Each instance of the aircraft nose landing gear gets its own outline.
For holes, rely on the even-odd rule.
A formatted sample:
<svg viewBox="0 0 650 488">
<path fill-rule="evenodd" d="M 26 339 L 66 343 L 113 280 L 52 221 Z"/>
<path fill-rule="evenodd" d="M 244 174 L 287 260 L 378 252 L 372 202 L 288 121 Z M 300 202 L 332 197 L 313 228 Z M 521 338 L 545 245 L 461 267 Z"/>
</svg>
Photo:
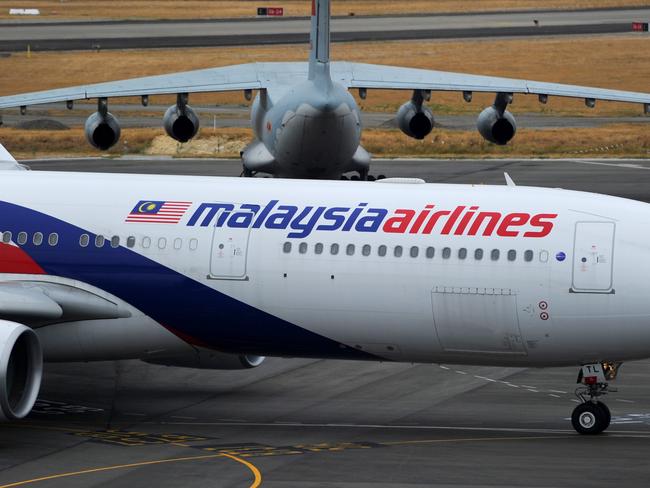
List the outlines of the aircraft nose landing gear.
<svg viewBox="0 0 650 488">
<path fill-rule="evenodd" d="M 602 402 L 598 400 L 598 397 L 617 390 L 609 388 L 608 381 L 615 380 L 620 363 L 608 363 L 607 362 L 584 365 L 579 373 L 577 382 L 584 385 L 576 389 L 576 395 L 582 403 L 575 408 L 571 417 L 572 424 L 577 433 L 588 435 L 600 434 L 609 426 L 611 419 L 611 414 L 608 407 Z"/>
</svg>

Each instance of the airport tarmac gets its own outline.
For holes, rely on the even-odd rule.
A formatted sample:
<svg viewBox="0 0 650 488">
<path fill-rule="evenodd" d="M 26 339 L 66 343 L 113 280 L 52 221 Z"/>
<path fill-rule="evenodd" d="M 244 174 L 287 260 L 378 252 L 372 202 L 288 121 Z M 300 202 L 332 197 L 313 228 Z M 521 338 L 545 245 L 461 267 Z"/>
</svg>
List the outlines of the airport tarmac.
<svg viewBox="0 0 650 488">
<path fill-rule="evenodd" d="M 647 486 L 650 475 L 647 459 L 650 449 L 650 361 L 625 363 L 615 385 L 619 390 L 604 399 L 614 414 L 611 427 L 603 436 L 589 437 L 576 435 L 567 420 L 577 401 L 573 394 L 578 367 L 539 370 L 442 365 L 422 365 L 270 358 L 258 369 L 239 371 L 204 371 L 154 366 L 135 361 L 47 365 L 40 401 L 27 421 L 0 425 L 0 486 L 87 487 L 121 486 L 136 487 L 237 487 L 260 486 L 281 487 L 468 487 Z M 373 174 L 420 177 L 431 182 L 504 184 L 504 170 L 518 183 L 596 191 L 650 201 L 650 160 L 382 160 L 373 162 Z M 236 175 L 241 168 L 238 160 L 113 159 L 26 161 L 35 170 L 81 170 L 183 174 Z"/>
<path fill-rule="evenodd" d="M 237 19 L 158 21 L 88 22 L 4 22 L 0 31 L 0 51 L 25 51 L 30 44 L 32 50 L 111 49 L 280 44 L 308 42 L 309 20 L 305 18 Z M 332 19 L 332 41 L 402 40 L 407 39 L 440 39 L 517 36 L 599 34 L 631 32 L 631 22 L 647 20 L 650 15 L 649 8 L 624 8 L 563 11 L 544 11 L 448 14 L 420 14 L 389 16 L 361 16 L 339 17 Z"/>
</svg>

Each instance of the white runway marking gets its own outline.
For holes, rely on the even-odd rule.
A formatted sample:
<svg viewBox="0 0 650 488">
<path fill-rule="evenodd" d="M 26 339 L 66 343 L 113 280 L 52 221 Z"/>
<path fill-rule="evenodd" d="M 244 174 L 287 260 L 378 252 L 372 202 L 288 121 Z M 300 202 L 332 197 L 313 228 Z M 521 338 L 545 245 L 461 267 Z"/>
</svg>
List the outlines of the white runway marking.
<svg viewBox="0 0 650 488">
<path fill-rule="evenodd" d="M 497 380 L 496 380 L 482 376 L 478 375 L 474 375 L 475 378 L 491 382 L 497 382 Z"/>
<path fill-rule="evenodd" d="M 615 162 L 608 162 L 592 161 L 575 159 L 570 161 L 578 164 L 597 165 L 602 166 L 617 167 L 629 169 L 635 169 L 650 170 L 650 167 L 639 164 L 633 163 Z"/>
<path fill-rule="evenodd" d="M 371 429 L 410 430 L 424 430 L 494 432 L 505 432 L 563 434 L 574 434 L 580 436 L 572 429 L 547 429 L 531 428 L 485 427 L 449 426 L 427 425 L 415 425 L 367 424 L 335 423 L 323 423 L 251 422 L 234 423 L 224 422 L 161 422 L 156 424 L 184 426 L 220 426 L 225 427 L 229 426 L 276 427 L 325 428 Z M 650 437 L 650 430 L 637 430 L 633 431 L 621 430 L 613 431 L 608 429 L 607 434 L 617 434 L 617 437 L 634 436 L 643 436 Z M 570 420 L 570 418 L 565 418 L 565 420 Z"/>
</svg>

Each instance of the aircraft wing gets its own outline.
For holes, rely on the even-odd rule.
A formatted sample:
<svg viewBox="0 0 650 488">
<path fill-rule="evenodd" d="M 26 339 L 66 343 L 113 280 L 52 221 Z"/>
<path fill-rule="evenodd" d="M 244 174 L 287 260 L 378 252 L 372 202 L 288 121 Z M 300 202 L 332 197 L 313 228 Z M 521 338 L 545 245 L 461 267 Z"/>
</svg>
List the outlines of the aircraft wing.
<svg viewBox="0 0 650 488">
<path fill-rule="evenodd" d="M 160 75 L 50 90 L 0 97 L 0 108 L 16 107 L 85 99 L 152 95 L 186 93 L 209 92 L 217 92 L 264 88 L 268 77 L 263 76 L 266 71 L 262 62 L 245 64 Z M 287 66 L 287 71 L 296 71 L 291 66 Z M 291 65 L 299 63 L 277 63 L 284 65 Z"/>
<path fill-rule="evenodd" d="M 646 104 L 646 112 L 650 112 L 650 94 L 544 82 L 449 72 L 368 64 L 358 63 L 333 63 L 332 73 L 350 88 L 385 89 L 393 89 L 476 92 L 535 94 L 543 96 L 556 96 Z"/>
</svg>

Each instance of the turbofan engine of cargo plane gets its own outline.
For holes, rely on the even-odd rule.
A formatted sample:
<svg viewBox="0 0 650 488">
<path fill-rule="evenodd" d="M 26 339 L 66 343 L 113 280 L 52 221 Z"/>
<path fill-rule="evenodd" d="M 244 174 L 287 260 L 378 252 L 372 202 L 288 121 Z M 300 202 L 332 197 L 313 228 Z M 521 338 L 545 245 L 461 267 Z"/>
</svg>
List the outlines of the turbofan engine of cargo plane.
<svg viewBox="0 0 650 488">
<path fill-rule="evenodd" d="M 506 93 L 498 93 L 493 105 L 483 110 L 480 114 L 477 121 L 477 128 L 482 137 L 488 141 L 500 145 L 505 145 L 513 138 L 516 132 L 516 124 L 514 116 L 506 109 L 507 105 L 512 103 L 512 94 Z"/>
<path fill-rule="evenodd" d="M 418 102 L 412 100 L 402 105 L 398 111 L 396 119 L 399 127 L 402 132 L 410 137 L 420 140 L 424 139 L 432 130 L 434 126 L 434 118 L 431 110 L 427 107 L 422 105 L 422 101 Z"/>
<path fill-rule="evenodd" d="M 90 115 L 86 121 L 85 126 L 85 135 L 89 143 L 93 146 L 101 150 L 107 150 L 118 142 L 121 131 L 118 119 L 108 112 L 103 113 L 98 111 Z"/>
<path fill-rule="evenodd" d="M 41 383 L 43 362 L 40 344 L 36 333 L 31 329 L 21 324 L 0 319 L 0 421 L 6 421 L 23 418 L 29 414 L 37 398 Z"/>
<path fill-rule="evenodd" d="M 178 141 L 183 143 L 188 141 L 194 137 L 198 131 L 199 127 L 199 119 L 196 113 L 190 106 L 182 104 L 176 104 L 168 108 L 163 119 L 163 123 L 165 130 L 169 136 Z"/>
<path fill-rule="evenodd" d="M 513 138 L 516 132 L 516 123 L 513 115 L 507 110 L 500 114 L 495 107 L 489 107 L 482 111 L 477 120 L 477 128 L 482 137 L 488 141 L 500 145 L 505 145 Z"/>
</svg>

